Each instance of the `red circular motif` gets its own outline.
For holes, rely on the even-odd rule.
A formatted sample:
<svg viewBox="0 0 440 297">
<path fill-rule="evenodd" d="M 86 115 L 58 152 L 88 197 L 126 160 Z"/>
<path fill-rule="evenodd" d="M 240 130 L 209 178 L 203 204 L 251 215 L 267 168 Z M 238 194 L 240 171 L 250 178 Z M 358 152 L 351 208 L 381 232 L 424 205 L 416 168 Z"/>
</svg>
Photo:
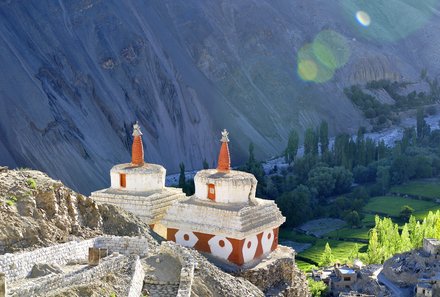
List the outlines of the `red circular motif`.
<svg viewBox="0 0 440 297">
<path fill-rule="evenodd" d="M 188 234 L 184 234 L 183 239 L 186 241 L 188 241 L 190 238 Z"/>
</svg>

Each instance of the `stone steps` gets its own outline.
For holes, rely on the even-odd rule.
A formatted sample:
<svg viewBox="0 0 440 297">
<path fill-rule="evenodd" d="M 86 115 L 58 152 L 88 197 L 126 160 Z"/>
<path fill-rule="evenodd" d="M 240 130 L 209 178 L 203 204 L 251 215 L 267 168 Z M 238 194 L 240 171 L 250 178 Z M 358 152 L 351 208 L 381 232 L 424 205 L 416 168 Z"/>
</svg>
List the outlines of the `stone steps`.
<svg viewBox="0 0 440 297">
<path fill-rule="evenodd" d="M 153 297 L 166 297 L 177 296 L 179 285 L 180 284 L 168 284 L 164 285 L 160 284 L 145 284 L 144 286 L 144 290 L 148 290 L 149 294 L 148 296 Z"/>
</svg>

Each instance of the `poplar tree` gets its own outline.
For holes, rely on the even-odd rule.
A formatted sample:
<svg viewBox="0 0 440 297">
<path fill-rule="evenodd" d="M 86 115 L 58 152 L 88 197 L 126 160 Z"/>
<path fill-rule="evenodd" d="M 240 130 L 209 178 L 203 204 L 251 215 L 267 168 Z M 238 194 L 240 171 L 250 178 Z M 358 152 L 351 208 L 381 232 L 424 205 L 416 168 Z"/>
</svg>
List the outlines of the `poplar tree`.
<svg viewBox="0 0 440 297">
<path fill-rule="evenodd" d="M 305 155 L 312 154 L 313 156 L 317 156 L 318 154 L 318 138 L 314 130 L 315 129 L 309 128 L 305 131 L 304 140 L 304 153 Z"/>
<path fill-rule="evenodd" d="M 406 252 L 412 249 L 413 247 L 411 241 L 407 224 L 406 223 L 403 227 L 401 235 L 400 246 L 400 250 L 397 252 Z"/>
<path fill-rule="evenodd" d="M 291 163 L 293 162 L 297 154 L 299 143 L 299 138 L 298 133 L 294 130 L 292 130 L 289 135 L 288 142 L 287 146 L 285 150 L 285 161 L 290 164 Z"/>
<path fill-rule="evenodd" d="M 325 154 L 328 150 L 329 146 L 328 125 L 328 124 L 326 121 L 322 121 L 320 125 L 319 134 L 320 147 L 321 155 Z"/>
<path fill-rule="evenodd" d="M 368 247 L 367 252 L 367 259 L 369 264 L 380 264 L 382 260 L 382 253 L 379 246 L 378 239 L 378 235 L 375 227 L 371 231 Z"/>
<path fill-rule="evenodd" d="M 329 266 L 333 264 L 334 262 L 334 260 L 331 248 L 328 242 L 327 242 L 325 246 L 324 251 L 321 256 L 319 266 Z"/>
</svg>

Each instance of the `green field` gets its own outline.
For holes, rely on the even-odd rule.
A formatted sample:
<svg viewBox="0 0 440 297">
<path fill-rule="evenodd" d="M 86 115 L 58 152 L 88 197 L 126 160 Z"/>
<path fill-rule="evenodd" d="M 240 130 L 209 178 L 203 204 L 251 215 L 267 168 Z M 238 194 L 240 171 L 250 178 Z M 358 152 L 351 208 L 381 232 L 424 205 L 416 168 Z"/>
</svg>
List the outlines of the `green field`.
<svg viewBox="0 0 440 297">
<path fill-rule="evenodd" d="M 364 214 L 364 218 L 362 220 L 362 224 L 366 227 L 374 227 L 375 223 L 375 215 L 371 214 Z"/>
<path fill-rule="evenodd" d="M 385 216 L 398 217 L 402 207 L 407 204 L 414 209 L 414 216 L 421 221 L 430 211 L 440 210 L 440 204 L 430 201 L 413 199 L 394 196 L 380 196 L 371 198 L 368 203 L 363 209 L 364 218 L 362 220 L 363 228 L 355 229 L 345 227 L 323 235 L 334 239 L 322 239 L 294 231 L 280 230 L 280 238 L 287 239 L 298 242 L 313 244 L 310 248 L 298 254 L 297 264 L 300 269 L 304 271 L 309 271 L 314 266 L 308 261 L 319 263 L 322 252 L 323 253 L 326 242 L 330 244 L 334 258 L 342 262 L 347 258 L 354 248 L 355 242 L 352 240 L 368 240 L 368 235 L 370 228 L 374 227 L 374 221 L 375 213 L 379 213 Z M 401 186 L 392 188 L 391 191 L 401 193 L 430 197 L 434 198 L 440 196 L 440 184 L 423 181 L 409 183 Z M 367 244 L 362 243 L 358 243 L 358 247 L 362 252 L 366 252 Z M 337 237 L 345 240 L 336 240 Z M 396 223 L 403 223 L 398 221 Z"/>
<path fill-rule="evenodd" d="M 296 259 L 295 262 L 299 269 L 306 272 L 310 271 L 316 266 L 312 264 L 306 262 L 298 259 Z"/>
<path fill-rule="evenodd" d="M 440 198 L 440 181 L 414 181 L 408 183 L 391 188 L 391 192 L 393 192 L 412 195 L 416 195 L 425 197 L 430 198 Z"/>
<path fill-rule="evenodd" d="M 382 213 L 387 214 L 395 217 L 399 216 L 400 211 L 404 205 L 408 205 L 414 209 L 415 214 L 419 213 L 423 213 L 433 209 L 438 209 L 439 204 L 429 201 L 419 200 L 400 197 L 392 196 L 378 196 L 370 199 L 368 203 L 363 209 L 365 212 Z"/>
<path fill-rule="evenodd" d="M 335 260 L 338 260 L 342 262 L 348 257 L 350 253 L 353 249 L 356 243 L 355 242 L 334 240 L 328 239 L 317 239 L 315 245 L 304 251 L 298 255 L 309 259 L 315 262 L 319 263 L 320 259 L 325 247 L 325 244 L 328 242 L 332 250 L 333 255 Z M 366 247 L 366 244 L 358 243 L 359 249 Z"/>
<path fill-rule="evenodd" d="M 281 229 L 280 229 L 279 233 L 279 237 L 283 239 L 291 240 L 292 241 L 302 243 L 310 243 L 314 244 L 318 238 L 308 235 L 298 232 L 289 230 Z"/>
<path fill-rule="evenodd" d="M 338 238 L 355 239 L 368 240 L 369 236 L 368 236 L 370 229 L 371 228 L 343 228 L 331 232 L 326 234 L 325 236 L 327 236 L 331 238 Z M 374 222 L 374 217 L 373 220 Z"/>
</svg>

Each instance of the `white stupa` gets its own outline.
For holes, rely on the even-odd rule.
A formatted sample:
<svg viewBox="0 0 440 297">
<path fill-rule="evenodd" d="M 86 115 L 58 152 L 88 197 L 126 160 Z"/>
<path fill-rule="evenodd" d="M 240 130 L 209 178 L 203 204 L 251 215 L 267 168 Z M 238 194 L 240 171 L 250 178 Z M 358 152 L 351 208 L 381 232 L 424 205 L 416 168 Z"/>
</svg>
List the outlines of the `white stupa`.
<svg viewBox="0 0 440 297">
<path fill-rule="evenodd" d="M 107 203 L 118 206 L 136 215 L 149 225 L 157 233 L 165 237 L 166 233 L 160 222 L 168 208 L 173 202 L 185 197 L 182 189 L 165 187 L 165 179 L 166 171 L 164 167 L 156 164 L 144 163 L 144 153 L 142 141 L 142 133 L 137 122 L 133 127 L 133 132 L 132 159 L 131 163 L 127 163 L 115 165 L 110 171 L 111 183 L 110 188 L 92 192 L 91 197 L 99 204 Z"/>
<path fill-rule="evenodd" d="M 274 201 L 262 199 L 255 197 L 257 182 L 256 178 L 251 174 L 230 169 L 230 159 L 228 145 L 228 133 L 225 129 L 222 133 L 222 144 L 219 156 L 218 168 L 199 171 L 194 178 L 195 186 L 195 195 L 176 201 L 169 207 L 161 222 L 166 229 L 166 239 L 213 255 L 224 260 L 240 265 L 260 259 L 278 247 L 278 228 L 285 220 Z"/>
</svg>

